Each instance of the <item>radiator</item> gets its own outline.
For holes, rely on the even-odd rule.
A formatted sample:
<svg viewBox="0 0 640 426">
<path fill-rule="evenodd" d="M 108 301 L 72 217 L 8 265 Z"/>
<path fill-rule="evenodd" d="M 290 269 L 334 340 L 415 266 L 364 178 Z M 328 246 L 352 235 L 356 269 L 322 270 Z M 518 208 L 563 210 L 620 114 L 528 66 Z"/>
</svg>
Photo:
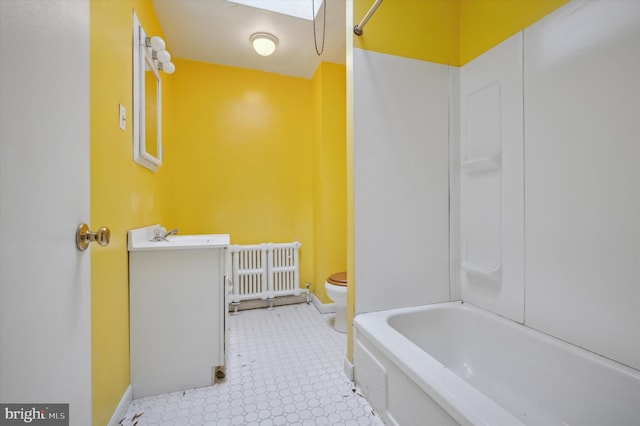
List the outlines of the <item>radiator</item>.
<svg viewBox="0 0 640 426">
<path fill-rule="evenodd" d="M 231 283 L 232 287 L 229 301 L 235 305 L 242 301 L 247 300 L 261 299 L 271 301 L 276 297 L 292 295 L 297 296 L 302 292 L 299 285 L 299 249 L 301 245 L 298 241 L 290 243 L 265 243 L 253 245 L 231 245 L 229 249 L 231 268 Z"/>
</svg>

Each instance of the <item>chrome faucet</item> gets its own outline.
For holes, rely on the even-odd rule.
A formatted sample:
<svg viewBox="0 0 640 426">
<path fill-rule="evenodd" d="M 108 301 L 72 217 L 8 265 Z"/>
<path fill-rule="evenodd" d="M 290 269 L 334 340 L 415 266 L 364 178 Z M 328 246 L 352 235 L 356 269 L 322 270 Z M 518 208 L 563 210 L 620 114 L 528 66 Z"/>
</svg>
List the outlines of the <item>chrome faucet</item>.
<svg viewBox="0 0 640 426">
<path fill-rule="evenodd" d="M 165 233 L 163 237 L 161 238 L 166 239 L 168 236 L 175 235 L 178 233 L 178 229 L 174 229 Z"/>
<path fill-rule="evenodd" d="M 167 232 L 162 233 L 164 232 L 161 231 L 165 229 L 163 228 L 158 228 L 158 229 L 154 231 L 154 236 L 152 240 L 153 241 L 167 241 L 167 237 L 172 235 L 176 235 L 178 232 L 177 228 Z"/>
</svg>

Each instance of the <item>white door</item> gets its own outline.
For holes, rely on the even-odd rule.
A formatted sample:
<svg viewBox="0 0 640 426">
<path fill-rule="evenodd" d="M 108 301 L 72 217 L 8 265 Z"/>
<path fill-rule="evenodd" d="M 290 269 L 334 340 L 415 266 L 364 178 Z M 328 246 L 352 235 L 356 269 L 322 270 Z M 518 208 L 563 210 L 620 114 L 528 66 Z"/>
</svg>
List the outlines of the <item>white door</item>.
<svg viewBox="0 0 640 426">
<path fill-rule="evenodd" d="M 80 252 L 76 250 L 74 234 L 77 225 L 89 219 L 89 2 L 61 0 L 0 0 L 0 403 L 70 403 L 70 425 L 91 425 L 90 250 Z"/>
</svg>

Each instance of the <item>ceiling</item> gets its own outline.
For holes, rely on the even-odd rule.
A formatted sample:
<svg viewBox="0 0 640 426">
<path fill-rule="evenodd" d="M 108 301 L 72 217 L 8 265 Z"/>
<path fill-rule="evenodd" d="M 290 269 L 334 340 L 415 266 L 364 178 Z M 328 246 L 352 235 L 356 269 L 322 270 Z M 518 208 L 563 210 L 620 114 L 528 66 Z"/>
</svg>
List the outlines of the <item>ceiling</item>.
<svg viewBox="0 0 640 426">
<path fill-rule="evenodd" d="M 326 0 L 326 22 L 325 45 L 321 56 L 317 55 L 314 43 L 314 33 L 312 21 L 234 3 L 224 0 L 151 0 L 165 36 L 167 47 L 173 57 L 217 64 L 253 69 L 298 77 L 311 78 L 320 62 L 330 62 L 344 64 L 346 57 L 346 35 L 345 0 Z M 276 53 L 268 57 L 260 56 L 253 50 L 248 37 L 257 32 L 267 32 L 277 36 L 279 43 Z M 318 49 L 322 48 L 324 5 L 319 11 L 316 21 L 316 30 Z M 312 7 L 312 0 L 287 0 L 307 3 L 310 11 Z"/>
</svg>

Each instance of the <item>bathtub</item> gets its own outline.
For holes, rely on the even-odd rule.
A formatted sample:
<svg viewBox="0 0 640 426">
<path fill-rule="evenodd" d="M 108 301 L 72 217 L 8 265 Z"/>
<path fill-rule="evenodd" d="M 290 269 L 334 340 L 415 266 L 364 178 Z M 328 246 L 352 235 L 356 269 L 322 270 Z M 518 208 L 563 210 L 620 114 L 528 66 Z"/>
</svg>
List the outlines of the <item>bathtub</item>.
<svg viewBox="0 0 640 426">
<path fill-rule="evenodd" d="M 466 303 L 450 302 L 439 304 L 362 314 L 354 317 L 354 376 L 356 383 L 387 425 L 539 425 L 640 425 L 640 372 Z"/>
</svg>

